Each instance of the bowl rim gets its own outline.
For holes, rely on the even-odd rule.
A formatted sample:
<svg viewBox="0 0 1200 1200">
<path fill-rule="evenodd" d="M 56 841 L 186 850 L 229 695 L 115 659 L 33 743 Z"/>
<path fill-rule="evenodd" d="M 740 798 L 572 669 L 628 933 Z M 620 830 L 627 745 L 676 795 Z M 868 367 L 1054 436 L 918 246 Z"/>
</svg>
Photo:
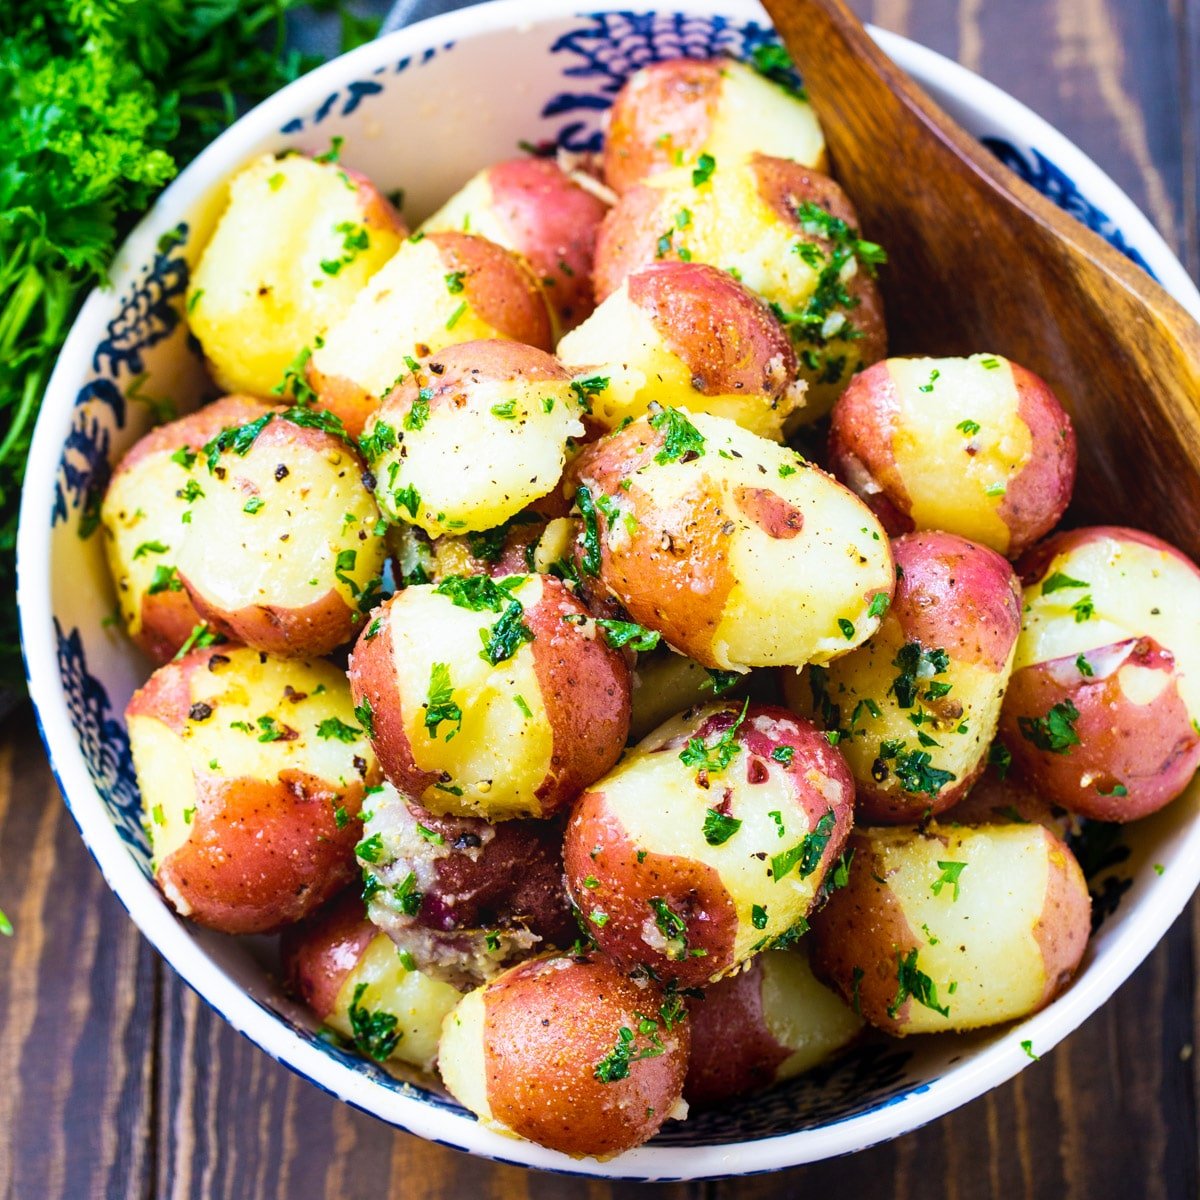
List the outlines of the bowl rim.
<svg viewBox="0 0 1200 1200">
<path fill-rule="evenodd" d="M 50 520 L 54 483 L 81 376 L 115 298 L 148 258 L 159 232 L 177 222 L 213 184 L 243 162 L 254 145 L 273 134 L 311 98 L 384 62 L 440 45 L 579 16 L 627 11 L 627 3 L 541 0 L 532 21 L 527 0 L 492 0 L 395 30 L 303 76 L 244 115 L 185 168 L 126 239 L 113 264 L 111 289 L 93 291 L 80 310 L 53 372 L 35 429 L 20 508 L 17 544 L 17 597 L 27 678 L 40 734 L 68 810 L 107 883 L 144 935 L 197 995 L 275 1060 L 349 1104 L 419 1137 L 507 1163 L 577 1175 L 632 1180 L 679 1180 L 762 1173 L 846 1154 L 916 1129 L 1011 1078 L 1030 1062 L 1022 1038 L 1044 1053 L 1104 1004 L 1165 934 L 1200 882 L 1200 819 L 1181 834 L 1175 857 L 1195 864 L 1190 873 L 1175 868 L 1157 885 L 1154 900 L 1133 912 L 1104 956 L 1057 1001 L 972 1054 L 942 1077 L 885 1105 L 817 1128 L 708 1146 L 645 1146 L 609 1161 L 580 1160 L 496 1133 L 469 1116 L 432 1104 L 415 1091 L 388 1089 L 322 1052 L 218 967 L 133 861 L 110 819 L 89 773 L 72 724 L 60 673 L 51 601 Z M 1200 293 L 1150 221 L 1112 180 L 1067 138 L 1010 95 L 942 55 L 907 39 L 872 27 L 871 33 L 890 56 L 920 82 L 994 115 L 998 131 L 1018 129 L 1093 196 L 1103 198 L 1104 209 L 1170 292 L 1195 316 L 1200 317 Z M 748 0 L 671 0 L 652 9 L 769 22 L 759 5 Z"/>
</svg>

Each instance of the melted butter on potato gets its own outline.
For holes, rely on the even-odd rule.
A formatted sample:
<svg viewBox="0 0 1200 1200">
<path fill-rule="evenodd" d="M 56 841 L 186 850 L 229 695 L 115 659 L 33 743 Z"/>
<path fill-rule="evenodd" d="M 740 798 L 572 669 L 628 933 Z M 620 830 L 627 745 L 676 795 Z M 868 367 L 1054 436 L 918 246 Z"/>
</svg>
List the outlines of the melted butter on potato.
<svg viewBox="0 0 1200 1200">
<path fill-rule="evenodd" d="M 1048 561 L 1037 580 L 1024 589 L 1024 616 L 1013 671 L 1048 661 L 1076 656 L 1132 638 L 1151 637 L 1174 656 L 1177 666 L 1176 681 L 1180 695 L 1193 718 L 1200 718 L 1200 638 L 1197 634 L 1197 615 L 1200 611 L 1200 576 L 1176 554 L 1136 541 L 1104 535 L 1071 546 Z M 1121 688 L 1136 703 L 1143 704 L 1154 698 L 1136 674 L 1125 677 L 1132 667 L 1122 667 Z M 1057 574 L 1086 586 L 1059 586 L 1047 591 L 1043 583 Z M 1088 619 L 1078 620 L 1074 606 L 1089 598 L 1093 607 Z M 1142 672 L 1157 677 L 1160 688 L 1170 679 L 1164 671 Z"/>
<path fill-rule="evenodd" d="M 193 271 L 188 292 L 188 321 L 222 387 L 268 398 L 299 351 L 341 317 L 375 270 L 396 252 L 402 231 L 375 190 L 334 163 L 320 163 L 299 154 L 278 158 L 268 154 L 245 168 L 229 182 L 229 203 Z"/>
<path fill-rule="evenodd" d="M 333 1010 L 325 1018 L 325 1023 L 348 1040 L 355 1040 L 350 1014 L 352 1004 L 367 1012 L 389 1014 L 397 1018 L 396 1030 L 402 1033 L 389 1058 L 428 1072 L 433 1070 L 443 1020 L 462 998 L 457 989 L 446 983 L 405 968 L 390 938 L 381 933 L 374 937 L 356 964 L 348 973 L 338 993 Z M 361 984 L 365 989 L 355 997 Z"/>
<path fill-rule="evenodd" d="M 996 356 L 977 355 L 964 359 L 889 359 L 889 372 L 894 383 L 896 409 L 892 437 L 892 452 L 901 478 L 906 481 L 911 500 L 911 518 L 918 529 L 948 529 L 1004 553 L 1008 550 L 1011 532 L 999 513 L 1008 481 L 1028 463 L 1033 445 L 1029 429 L 1018 413 L 1019 396 L 1009 361 Z"/>
</svg>

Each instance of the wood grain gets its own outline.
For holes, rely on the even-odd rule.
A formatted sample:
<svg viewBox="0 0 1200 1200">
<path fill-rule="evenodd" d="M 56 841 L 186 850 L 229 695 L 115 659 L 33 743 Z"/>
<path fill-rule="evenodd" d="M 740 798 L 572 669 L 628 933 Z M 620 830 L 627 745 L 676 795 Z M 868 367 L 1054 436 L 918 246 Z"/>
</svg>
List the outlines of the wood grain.
<svg viewBox="0 0 1200 1200">
<path fill-rule="evenodd" d="M 1009 1084 L 915 1134 L 848 1158 L 766 1177 L 688 1186 L 593 1185 L 489 1164 L 419 1141 L 339 1104 L 274 1063 L 212 1014 L 151 951 L 108 891 L 59 799 L 29 715 L 18 712 L 0 727 L 0 905 L 17 927 L 14 939 L 0 939 L 0 1200 L 96 1200 L 103 1198 L 274 1200 L 409 1198 L 491 1200 L 661 1200 L 765 1200 L 802 1195 L 874 1200 L 978 1200 L 979 1196 L 1047 1200 L 1182 1200 L 1200 1195 L 1197 1132 L 1200 1056 L 1186 1056 L 1200 1032 L 1196 948 L 1200 943 L 1200 906 L 1195 903 L 1131 980 L 1073 1036 Z M 1200 0 L 861 0 L 859 13 L 973 65 L 1058 125 L 1098 160 L 1183 248 L 1193 272 L 1199 267 L 1197 146 L 1200 142 Z"/>
</svg>

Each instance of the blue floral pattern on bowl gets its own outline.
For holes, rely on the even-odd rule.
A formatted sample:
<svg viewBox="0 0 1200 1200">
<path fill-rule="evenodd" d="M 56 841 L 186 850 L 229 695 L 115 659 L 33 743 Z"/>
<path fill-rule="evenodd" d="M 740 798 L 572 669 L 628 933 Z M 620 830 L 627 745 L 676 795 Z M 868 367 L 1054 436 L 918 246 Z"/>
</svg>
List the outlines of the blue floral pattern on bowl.
<svg viewBox="0 0 1200 1200">
<path fill-rule="evenodd" d="M 97 507 L 113 463 L 133 439 L 125 390 L 147 367 L 147 351 L 180 331 L 188 274 L 186 251 L 189 228 L 183 223 L 161 241 L 138 282 L 124 298 L 92 356 L 96 376 L 81 389 L 59 467 L 52 521 L 56 526 L 77 518 L 75 533 L 87 538 L 94 530 Z M 758 47 L 776 43 L 773 31 L 763 24 L 677 14 L 627 11 L 579 17 L 577 26 L 557 34 L 547 51 L 559 57 L 562 85 L 541 108 L 542 129 L 529 131 L 567 150 L 585 152 L 599 149 L 602 116 L 627 76 L 644 64 L 681 55 L 750 57 Z M 685 1147 L 774 1136 L 831 1124 L 896 1103 L 930 1086 L 913 1068 L 915 1053 L 908 1045 L 868 1035 L 827 1065 L 749 1101 L 667 1126 L 657 1144 Z M 103 679 L 89 669 L 89 654 L 98 661 L 103 648 L 99 616 L 91 626 L 61 621 L 55 613 L 59 669 L 74 726 L 92 778 L 121 837 L 144 873 L 149 874 L 149 853 L 125 727 Z M 1021 148 L 992 137 L 988 148 L 1030 183 L 1148 270 L 1147 264 L 1110 218 L 1084 197 L 1072 180 L 1034 147 Z M 297 139 L 331 118 L 348 119 L 385 92 L 389 79 L 447 56 L 455 47 L 450 43 L 413 58 L 404 58 L 330 94 L 308 115 L 288 121 L 281 133 Z M 299 1024 L 283 1002 L 269 1011 L 347 1067 L 391 1089 L 414 1091 L 414 1087 Z M 461 1112 L 453 1101 L 434 1091 L 417 1090 L 428 1103 Z M 1115 908 L 1127 879 L 1106 884 L 1109 909 Z"/>
</svg>

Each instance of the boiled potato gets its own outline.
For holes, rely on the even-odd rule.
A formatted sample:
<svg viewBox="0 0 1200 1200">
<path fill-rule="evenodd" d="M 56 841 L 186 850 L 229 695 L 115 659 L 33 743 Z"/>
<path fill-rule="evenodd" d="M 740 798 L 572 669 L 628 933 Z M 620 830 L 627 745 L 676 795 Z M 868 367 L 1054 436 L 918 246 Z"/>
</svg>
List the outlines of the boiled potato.
<svg viewBox="0 0 1200 1200">
<path fill-rule="evenodd" d="M 1065 843 L 1040 824 L 1003 824 L 969 828 L 932 825 L 924 829 L 876 829 L 857 831 L 849 841 L 853 854 L 847 883 L 812 920 L 813 967 L 872 1025 L 897 1035 L 978 1028 L 1024 1017 L 1045 1006 L 1066 987 L 1081 960 L 1090 930 L 1090 899 L 1081 869 Z"/>
<path fill-rule="evenodd" d="M 355 714 L 344 674 L 328 662 L 277 658 L 241 646 L 196 650 L 156 671 L 125 709 L 130 743 L 152 849 L 155 880 L 179 915 L 227 933 L 263 933 L 303 918 L 343 888 L 356 875 L 354 848 L 362 829 L 358 816 L 365 789 L 380 778 L 375 756 Z"/>
<path fill-rule="evenodd" d="M 1003 741 L 1032 784 L 1049 801 L 1080 815 L 1106 821 L 1131 821 L 1162 808 L 1186 788 L 1200 764 L 1200 570 L 1178 550 L 1150 534 L 1103 525 L 1059 534 L 1035 549 L 1018 565 L 1025 588 L 1023 625 L 1000 726 Z"/>
<path fill-rule="evenodd" d="M 569 440 L 583 435 L 580 403 L 568 372 L 551 356 L 535 348 L 504 341 L 482 341 L 449 347 L 391 390 L 368 421 L 362 444 L 377 479 L 376 497 L 388 520 L 413 523 L 432 536 L 492 529 L 553 490 L 562 475 Z"/>
<path fill-rule="evenodd" d="M 608 1158 L 646 1142 L 669 1117 L 682 1117 L 687 1109 L 680 1101 L 690 1042 L 684 1004 L 645 979 L 632 981 L 602 957 L 547 957 L 520 964 L 464 998 L 444 1022 L 438 1065 L 448 1090 L 490 1129 L 527 1139 L 570 1155 Z"/>
<path fill-rule="evenodd" d="M 852 822 L 854 786 L 845 762 L 816 727 L 781 708 L 726 700 L 688 711 L 660 727 L 577 799 L 568 822 L 563 850 L 568 892 L 600 949 L 625 968 L 649 967 L 658 978 L 696 986 L 728 974 L 761 950 L 797 935 L 847 837 Z"/>
<path fill-rule="evenodd" d="M 306 409 L 275 410 L 250 423 L 227 427 L 204 447 L 204 456 L 191 467 L 196 494 L 177 556 L 178 576 L 199 613 L 226 636 L 261 650 L 284 655 L 322 655 L 351 639 L 379 597 L 385 552 L 378 508 L 363 481 L 363 464 L 355 450 L 336 434 L 333 419 Z"/>
<path fill-rule="evenodd" d="M 483 339 L 509 339 L 548 350 L 552 347 L 549 315 L 537 281 L 528 268 L 508 251 L 481 237 L 455 233 L 439 233 L 406 239 L 396 254 L 373 275 L 338 322 L 332 325 L 307 362 L 307 377 L 321 405 L 339 416 L 352 436 L 360 435 L 368 418 L 399 378 L 411 373 L 415 360 L 426 358 L 451 345 Z"/>
<path fill-rule="evenodd" d="M 434 812 L 499 820 L 551 816 L 615 762 L 623 747 L 629 723 L 630 677 L 624 658 L 607 644 L 584 609 L 560 581 L 544 574 L 497 581 L 485 576 L 451 577 L 438 584 L 407 587 L 384 605 L 361 636 L 350 658 L 350 677 L 356 703 L 371 715 L 371 735 L 388 778 L 407 796 Z"/>
<path fill-rule="evenodd" d="M 404 799 L 390 784 L 371 795 L 363 812 L 364 838 L 356 850 L 365 875 L 369 916 L 415 968 L 464 990 L 486 980 L 505 967 L 549 947 L 568 947 L 578 936 L 562 881 L 561 826 L 547 821 L 517 820 L 493 824 L 477 818 L 437 816 Z"/>
<path fill-rule="evenodd" d="M 858 237 L 854 208 L 835 182 L 792 161 L 759 155 L 748 159 L 711 158 L 701 167 L 664 172 L 627 191 L 604 219 L 597 242 L 595 283 L 598 301 L 606 300 L 633 273 L 657 261 L 695 261 L 723 269 L 766 300 L 793 340 L 801 376 L 809 384 L 801 419 L 811 422 L 826 414 L 855 372 L 885 355 L 886 341 L 881 301 L 874 278 L 875 264 L 883 260 L 881 248 Z"/>
<path fill-rule="evenodd" d="M 878 627 L 882 603 L 891 597 L 895 580 L 888 540 L 868 509 L 847 490 L 791 452 L 722 418 L 665 409 L 587 447 L 571 467 L 584 528 L 577 550 L 579 576 L 597 578 L 640 624 L 659 632 L 671 646 L 706 667 L 730 670 L 825 661 L 860 646 Z"/>
<path fill-rule="evenodd" d="M 591 422 L 608 431 L 646 413 L 651 403 L 728 417 L 754 433 L 780 441 L 788 418 L 803 405 L 805 384 L 798 380 L 795 354 L 781 324 L 755 295 L 722 270 L 701 263 L 661 262 L 630 275 L 581 326 L 561 340 L 557 352 L 561 362 L 583 374 L 589 397 Z"/>
<path fill-rule="evenodd" d="M 594 305 L 591 284 L 595 242 L 600 222 L 609 207 L 583 177 L 569 175 L 551 160 L 525 157 L 499 162 L 478 173 L 421 227 L 425 231 L 458 230 L 479 234 L 523 257 L 540 281 L 559 332 L 570 329 L 587 317 Z"/>
<path fill-rule="evenodd" d="M 621 194 L 650 175 L 696 161 L 706 153 L 720 162 L 731 162 L 759 153 L 796 161 L 808 167 L 825 169 L 825 142 L 817 117 L 806 98 L 746 65 L 729 59 L 679 59 L 650 64 L 630 75 L 612 105 L 605 143 L 604 168 L 606 183 Z"/>
<path fill-rule="evenodd" d="M 965 358 L 893 358 L 877 363 L 854 378 L 832 412 L 830 460 L 836 475 L 867 502 L 892 534 L 938 528 L 977 541 L 1013 559 L 1058 524 L 1070 500 L 1076 471 L 1076 443 L 1071 421 L 1047 385 L 1033 373 L 998 355 L 980 354 Z"/>
<path fill-rule="evenodd" d="M 1041 796 L 1015 766 L 1011 764 L 1002 744 L 996 743 L 988 766 L 973 785 L 965 798 L 956 804 L 944 819 L 955 824 L 980 825 L 1027 822 L 1041 824 L 1065 840 L 1079 831 L 1081 820 Z"/>
<path fill-rule="evenodd" d="M 805 951 L 777 950 L 760 954 L 744 971 L 717 982 L 691 1003 L 692 1049 L 683 1093 L 690 1106 L 716 1107 L 728 1100 L 762 1090 L 814 1068 L 855 1039 L 865 1025 L 841 997 L 814 977 Z"/>
<path fill-rule="evenodd" d="M 833 732 L 855 776 L 857 813 L 868 821 L 907 823 L 954 806 L 966 793 L 983 768 L 996 727 L 1020 629 L 1020 588 L 1010 565 L 994 551 L 949 533 L 908 534 L 891 542 L 898 578 L 895 596 L 877 632 L 863 648 L 823 666 L 811 666 L 784 676 L 789 705 Z"/>
<path fill-rule="evenodd" d="M 177 555 L 198 485 L 190 471 L 205 444 L 227 426 L 253 421 L 267 410 L 258 400 L 231 395 L 177 420 L 158 427 L 139 440 L 119 461 L 100 508 L 107 557 L 125 627 L 132 640 L 156 665 L 169 661 L 188 640 L 202 619 L 178 577 Z"/>
<path fill-rule="evenodd" d="M 347 312 L 354 298 L 375 271 L 395 253 L 406 230 L 400 217 L 369 180 L 332 162 L 289 154 L 263 156 L 237 173 L 230 182 L 228 204 L 191 275 L 187 298 L 188 323 L 203 349 L 215 379 L 223 389 L 269 399 L 283 382 L 285 370 Z"/>
<path fill-rule="evenodd" d="M 302 999 L 323 1024 L 354 1045 L 357 1050 L 374 1061 L 404 1063 L 429 1074 L 434 1068 L 442 1022 L 461 997 L 456 989 L 407 966 L 389 938 L 367 920 L 358 888 L 353 888 L 315 916 L 284 931 L 281 949 L 285 974 L 290 990 Z"/>
</svg>

